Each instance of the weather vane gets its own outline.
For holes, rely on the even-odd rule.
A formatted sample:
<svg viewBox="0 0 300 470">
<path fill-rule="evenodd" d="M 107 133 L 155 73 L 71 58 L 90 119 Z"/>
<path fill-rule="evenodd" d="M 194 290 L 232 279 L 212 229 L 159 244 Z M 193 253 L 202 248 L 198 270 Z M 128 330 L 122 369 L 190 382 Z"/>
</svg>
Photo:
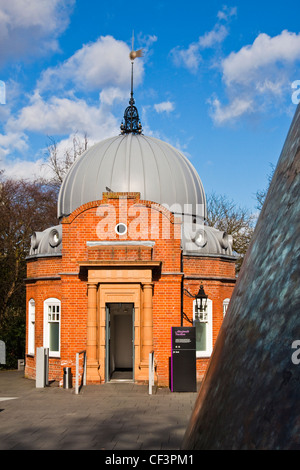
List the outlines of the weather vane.
<svg viewBox="0 0 300 470">
<path fill-rule="evenodd" d="M 143 55 L 143 49 L 140 49 L 136 51 L 134 49 L 134 33 L 133 31 L 132 38 L 132 49 L 129 55 L 130 58 L 133 64 L 134 59 L 138 57 L 142 57 Z"/>
<path fill-rule="evenodd" d="M 139 117 L 137 108 L 134 105 L 135 101 L 133 97 L 133 67 L 135 58 L 143 56 L 143 48 L 136 51 L 134 49 L 134 32 L 132 38 L 132 49 L 129 55 L 131 62 L 131 94 L 129 102 L 129 106 L 125 109 L 124 116 L 124 121 L 122 121 L 120 128 L 122 134 L 134 133 L 135 134 L 142 134 L 142 126 Z"/>
</svg>

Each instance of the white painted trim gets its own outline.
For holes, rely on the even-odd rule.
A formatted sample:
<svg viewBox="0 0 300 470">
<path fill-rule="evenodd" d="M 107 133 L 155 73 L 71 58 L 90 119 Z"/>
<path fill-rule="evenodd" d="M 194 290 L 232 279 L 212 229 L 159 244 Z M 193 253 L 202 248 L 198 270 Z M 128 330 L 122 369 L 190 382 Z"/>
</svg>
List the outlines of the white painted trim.
<svg viewBox="0 0 300 470">
<path fill-rule="evenodd" d="M 49 356 L 52 357 L 60 357 L 61 339 L 61 302 L 59 299 L 55 298 L 49 298 L 44 301 L 44 314 L 43 343 L 45 348 L 49 348 Z M 48 306 L 51 306 L 49 305 L 54 306 L 53 305 L 57 306 L 58 304 L 59 308 L 59 350 L 57 351 L 52 351 L 50 350 L 49 339 L 49 332 L 48 311 Z"/>
<path fill-rule="evenodd" d="M 207 343 L 206 345 L 207 347 L 205 351 L 196 351 L 196 356 L 197 358 L 201 358 L 210 357 L 212 353 L 213 347 L 213 340 L 212 336 L 213 332 L 213 314 L 212 316 L 213 308 L 213 303 L 211 299 L 207 299 L 207 306 L 208 320 L 206 324 L 207 326 Z M 196 326 L 195 317 L 195 306 L 196 300 L 194 300 L 193 303 L 193 316 L 194 326 Z"/>
<path fill-rule="evenodd" d="M 223 309 L 223 317 L 225 317 L 229 304 L 230 300 L 230 298 L 227 298 L 223 300 L 223 305 L 222 303 Z"/>
<path fill-rule="evenodd" d="M 28 354 L 33 355 L 35 354 L 35 302 L 33 298 L 31 298 L 28 303 Z"/>
<path fill-rule="evenodd" d="M 128 245 L 139 246 L 143 246 L 152 247 L 155 245 L 155 241 L 138 241 L 126 240 L 128 241 L 122 240 L 124 241 L 87 241 L 86 244 L 91 247 L 94 246 L 124 246 Z"/>
</svg>

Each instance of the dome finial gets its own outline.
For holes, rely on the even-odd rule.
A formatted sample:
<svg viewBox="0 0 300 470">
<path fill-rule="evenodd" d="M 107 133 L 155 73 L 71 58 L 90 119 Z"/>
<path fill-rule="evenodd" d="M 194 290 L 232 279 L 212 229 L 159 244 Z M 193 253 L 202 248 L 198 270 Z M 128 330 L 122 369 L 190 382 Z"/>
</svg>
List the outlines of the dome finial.
<svg viewBox="0 0 300 470">
<path fill-rule="evenodd" d="M 121 131 L 121 134 L 129 134 L 127 133 L 141 134 L 142 130 L 142 126 L 139 117 L 137 108 L 134 105 L 135 101 L 133 97 L 133 72 L 134 58 L 143 56 L 143 51 L 142 49 L 135 51 L 134 48 L 134 32 L 132 38 L 132 49 L 128 57 L 131 59 L 131 93 L 129 102 L 129 106 L 125 109 L 124 116 L 124 122 L 123 120 L 120 127 Z"/>
</svg>

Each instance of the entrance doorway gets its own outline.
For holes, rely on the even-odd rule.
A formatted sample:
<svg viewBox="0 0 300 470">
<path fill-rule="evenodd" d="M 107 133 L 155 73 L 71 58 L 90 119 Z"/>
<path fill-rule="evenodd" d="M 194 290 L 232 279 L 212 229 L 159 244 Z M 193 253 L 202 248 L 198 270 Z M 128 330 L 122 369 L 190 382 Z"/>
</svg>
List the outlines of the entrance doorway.
<svg viewBox="0 0 300 470">
<path fill-rule="evenodd" d="M 105 380 L 108 382 L 114 380 L 134 380 L 134 304 L 130 303 L 106 303 L 106 367 Z"/>
</svg>

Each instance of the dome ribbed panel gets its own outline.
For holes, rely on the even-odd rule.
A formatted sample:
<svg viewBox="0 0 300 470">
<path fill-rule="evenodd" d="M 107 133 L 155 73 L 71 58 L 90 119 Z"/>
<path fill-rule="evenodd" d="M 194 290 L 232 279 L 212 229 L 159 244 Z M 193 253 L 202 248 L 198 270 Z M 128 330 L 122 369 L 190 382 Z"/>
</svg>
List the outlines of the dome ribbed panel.
<svg viewBox="0 0 300 470">
<path fill-rule="evenodd" d="M 95 145 L 86 151 L 72 166 L 61 187 L 58 202 L 58 217 L 66 216 L 85 203 L 102 199 L 102 193 L 106 191 L 106 186 L 115 192 L 140 192 L 142 199 L 162 204 L 171 208 L 175 205 L 180 206 L 181 210 L 173 210 L 173 212 L 190 213 L 195 214 L 196 204 L 202 204 L 206 207 L 204 190 L 200 179 L 195 169 L 188 159 L 180 152 L 170 145 L 158 139 L 141 135 L 128 134 L 107 139 Z"/>
<path fill-rule="evenodd" d="M 143 160 L 144 164 L 145 184 L 145 192 L 142 198 L 153 202 L 161 202 L 161 184 L 163 175 L 161 169 L 157 164 L 161 157 L 161 149 L 154 149 L 151 140 L 149 146 L 149 140 L 142 135 L 142 139 L 139 139 L 141 149 L 141 153 Z"/>
<path fill-rule="evenodd" d="M 130 169 L 128 185 L 128 191 L 135 192 L 140 192 L 143 198 L 142 194 L 145 194 L 145 166 L 144 157 L 139 140 L 140 139 L 133 139 L 132 144 L 130 158 Z"/>
<path fill-rule="evenodd" d="M 114 137 L 100 142 L 89 149 L 80 156 L 71 167 L 60 189 L 58 200 L 58 218 L 68 215 L 83 204 L 96 200 L 101 199 L 106 186 L 109 186 L 111 174 L 111 159 L 118 144 L 118 137 Z"/>
</svg>

